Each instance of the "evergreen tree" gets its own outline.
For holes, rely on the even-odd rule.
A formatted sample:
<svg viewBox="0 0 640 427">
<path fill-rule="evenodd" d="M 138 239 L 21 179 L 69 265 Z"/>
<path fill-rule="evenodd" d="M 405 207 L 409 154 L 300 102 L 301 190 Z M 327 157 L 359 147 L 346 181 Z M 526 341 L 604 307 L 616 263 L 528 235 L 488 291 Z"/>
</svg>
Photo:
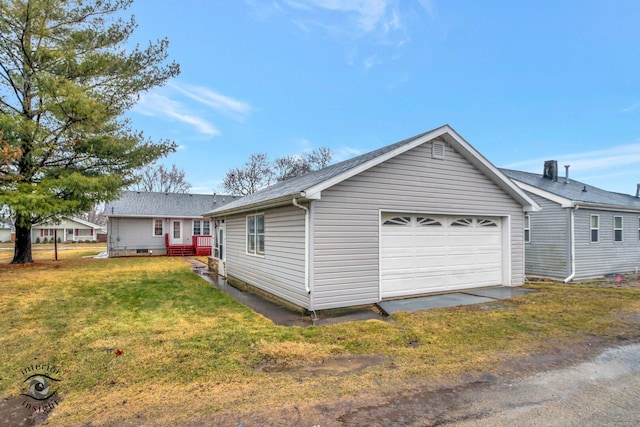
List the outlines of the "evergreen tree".
<svg viewBox="0 0 640 427">
<path fill-rule="evenodd" d="M 15 223 L 16 239 L 13 263 L 32 263 L 30 231 L 33 224 L 86 211 L 97 203 L 117 197 L 119 190 L 134 183 L 134 172 L 175 150 L 175 143 L 166 140 L 153 142 L 134 129 L 122 115 L 137 102 L 140 94 L 162 84 L 179 73 L 179 65 L 167 61 L 168 40 L 162 39 L 143 48 L 126 49 L 126 43 L 136 27 L 134 16 L 127 20 L 120 18 L 133 0 L 1 0 L 0 5 L 0 126 L 4 141 L 0 147 L 0 207 L 7 205 Z"/>
</svg>

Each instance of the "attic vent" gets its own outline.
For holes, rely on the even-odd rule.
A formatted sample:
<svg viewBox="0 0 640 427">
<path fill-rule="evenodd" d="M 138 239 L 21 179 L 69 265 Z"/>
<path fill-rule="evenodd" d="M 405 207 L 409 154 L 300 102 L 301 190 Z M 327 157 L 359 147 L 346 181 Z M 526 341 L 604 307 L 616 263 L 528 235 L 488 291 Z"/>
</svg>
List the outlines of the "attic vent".
<svg viewBox="0 0 640 427">
<path fill-rule="evenodd" d="M 434 141 L 432 144 L 432 158 L 437 159 L 444 159 L 445 155 L 445 145 L 443 142 L 439 141 Z"/>
</svg>

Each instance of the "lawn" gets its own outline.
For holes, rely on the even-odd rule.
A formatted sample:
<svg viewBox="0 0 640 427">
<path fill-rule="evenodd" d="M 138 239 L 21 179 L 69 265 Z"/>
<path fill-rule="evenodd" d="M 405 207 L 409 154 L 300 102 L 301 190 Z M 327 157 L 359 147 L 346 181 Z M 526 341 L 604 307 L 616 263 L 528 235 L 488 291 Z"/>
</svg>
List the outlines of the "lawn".
<svg viewBox="0 0 640 427">
<path fill-rule="evenodd" d="M 317 327 L 280 327 L 228 297 L 190 271 L 190 265 L 182 259 L 166 257 L 148 258 L 90 259 L 67 257 L 58 262 L 43 260 L 29 266 L 0 265 L 0 347 L 5 357 L 0 358 L 0 396 L 17 396 L 21 391 L 21 369 L 33 363 L 51 363 L 60 368 L 59 393 L 63 400 L 46 421 L 52 426 L 145 424 L 150 425 L 172 425 L 203 421 L 217 414 L 238 414 L 238 426 L 241 414 L 272 408 L 296 408 L 371 395 L 372 402 L 381 384 L 390 389 L 477 371 L 491 372 L 499 370 L 503 360 L 546 351 L 552 344 L 573 345 L 588 336 L 640 338 L 637 321 L 640 304 L 640 290 L 545 284 L 531 284 L 538 292 L 499 303 L 398 314 L 387 321 L 372 320 Z"/>
<path fill-rule="evenodd" d="M 75 243 L 73 244 L 58 244 L 58 260 L 62 260 L 95 255 L 102 251 L 106 251 L 106 243 Z M 36 261 L 46 261 L 55 259 L 55 249 L 54 244 L 33 244 L 32 249 L 33 259 Z M 14 244 L 5 242 L 0 244 L 0 264 L 10 262 L 13 257 L 14 251 Z"/>
</svg>

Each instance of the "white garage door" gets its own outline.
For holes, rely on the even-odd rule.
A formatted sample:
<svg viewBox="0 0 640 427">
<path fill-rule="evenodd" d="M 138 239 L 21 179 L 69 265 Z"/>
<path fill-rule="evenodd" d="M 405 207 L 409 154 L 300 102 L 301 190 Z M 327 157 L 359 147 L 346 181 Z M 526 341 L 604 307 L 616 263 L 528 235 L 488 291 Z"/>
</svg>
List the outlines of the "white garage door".
<svg viewBox="0 0 640 427">
<path fill-rule="evenodd" d="M 500 218 L 494 217 L 425 215 L 405 214 L 383 214 L 381 229 L 381 298 L 397 297 L 425 293 L 502 284 L 502 234 Z"/>
</svg>

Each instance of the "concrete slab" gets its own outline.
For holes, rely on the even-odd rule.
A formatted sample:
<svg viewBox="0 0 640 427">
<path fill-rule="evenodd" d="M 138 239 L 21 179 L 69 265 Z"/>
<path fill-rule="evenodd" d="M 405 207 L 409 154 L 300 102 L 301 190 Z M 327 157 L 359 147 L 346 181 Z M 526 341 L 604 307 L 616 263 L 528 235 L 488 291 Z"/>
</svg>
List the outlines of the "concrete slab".
<svg viewBox="0 0 640 427">
<path fill-rule="evenodd" d="M 457 292 L 453 293 L 397 300 L 383 301 L 377 305 L 389 315 L 401 311 L 417 311 L 434 308 L 441 308 L 476 304 L 494 301 L 496 299 L 484 297 L 466 294 L 466 293 Z"/>
<path fill-rule="evenodd" d="M 527 294 L 527 293 L 534 292 L 534 290 L 517 287 L 492 287 L 490 288 L 481 288 L 465 290 L 463 292 L 467 294 L 491 298 L 498 299 L 508 299 Z"/>
</svg>

